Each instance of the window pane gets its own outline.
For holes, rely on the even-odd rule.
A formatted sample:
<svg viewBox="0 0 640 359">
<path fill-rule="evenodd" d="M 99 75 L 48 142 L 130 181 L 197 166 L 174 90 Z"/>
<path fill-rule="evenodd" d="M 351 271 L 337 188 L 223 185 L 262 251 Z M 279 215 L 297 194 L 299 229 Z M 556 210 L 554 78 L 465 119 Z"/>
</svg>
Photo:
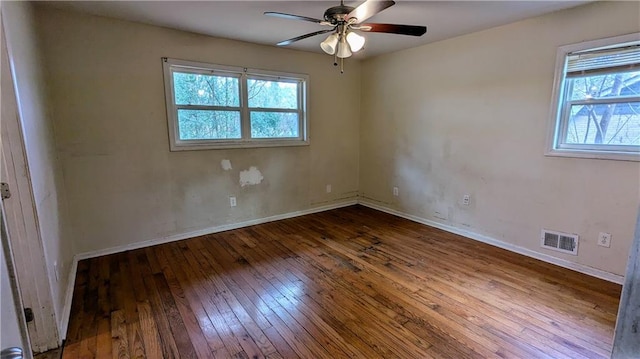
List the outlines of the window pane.
<svg viewBox="0 0 640 359">
<path fill-rule="evenodd" d="M 640 96 L 640 70 L 633 72 L 626 72 L 589 76 L 574 78 L 568 80 L 568 94 L 570 94 L 570 100 L 584 100 L 602 98 L 607 98 L 627 96 Z"/>
<path fill-rule="evenodd" d="M 178 105 L 197 105 L 220 106 L 238 107 L 240 103 L 239 96 L 239 79 L 235 77 L 228 77 L 216 75 L 209 75 L 194 73 L 189 73 L 173 72 L 174 81 L 175 103 Z"/>
<path fill-rule="evenodd" d="M 567 126 L 567 134 L 565 143 L 570 144 L 596 144 L 613 145 L 640 146 L 640 102 L 629 102 L 627 103 L 588 105 L 574 105 L 571 107 L 569 120 Z"/>
<path fill-rule="evenodd" d="M 299 128 L 298 113 L 263 112 L 251 111 L 251 138 L 297 138 L 299 135 Z"/>
<path fill-rule="evenodd" d="M 186 140 L 215 139 L 241 139 L 241 132 L 240 111 L 223 111 L 201 110 L 187 110 L 179 109 L 178 114 L 179 140 Z"/>
<path fill-rule="evenodd" d="M 255 79 L 248 79 L 248 104 L 250 108 L 268 108 L 291 109 L 298 109 L 298 82 L 271 81 Z"/>
</svg>

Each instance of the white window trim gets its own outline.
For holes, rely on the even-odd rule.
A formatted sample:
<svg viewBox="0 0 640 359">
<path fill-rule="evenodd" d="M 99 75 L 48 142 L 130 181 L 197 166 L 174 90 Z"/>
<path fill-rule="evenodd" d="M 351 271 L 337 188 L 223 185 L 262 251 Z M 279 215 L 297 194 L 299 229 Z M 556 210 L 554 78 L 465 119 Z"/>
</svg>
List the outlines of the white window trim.
<svg viewBox="0 0 640 359">
<path fill-rule="evenodd" d="M 165 96 L 170 145 L 170 151 L 177 151 L 242 148 L 301 146 L 309 146 L 308 100 L 309 76 L 304 74 L 290 73 L 221 65 L 168 58 L 162 58 L 164 75 Z M 213 71 L 237 74 L 241 80 L 239 84 L 240 88 L 240 104 L 242 135 L 242 139 L 196 140 L 179 140 L 178 135 L 178 123 L 173 84 L 172 67 L 181 67 L 209 73 Z M 246 77 L 257 78 L 263 77 L 267 79 L 275 77 L 300 81 L 302 85 L 298 95 L 301 107 L 298 111 L 300 136 L 296 138 L 250 138 L 249 106 L 246 102 L 247 95 L 246 82 Z M 277 112 L 281 110 L 272 109 Z"/>
<path fill-rule="evenodd" d="M 573 52 L 631 42 L 640 40 L 640 33 L 632 33 L 624 35 L 561 46 L 558 49 L 556 56 L 556 64 L 552 95 L 551 108 L 549 118 L 547 139 L 545 156 L 551 156 L 581 158 L 602 159 L 632 161 L 640 161 L 640 152 L 628 152 L 612 150 L 610 147 L 606 149 L 594 149 L 558 148 L 558 134 L 563 124 L 560 118 L 562 116 L 561 109 L 562 107 L 561 98 L 564 98 L 564 83 L 566 60 L 567 55 Z"/>
</svg>

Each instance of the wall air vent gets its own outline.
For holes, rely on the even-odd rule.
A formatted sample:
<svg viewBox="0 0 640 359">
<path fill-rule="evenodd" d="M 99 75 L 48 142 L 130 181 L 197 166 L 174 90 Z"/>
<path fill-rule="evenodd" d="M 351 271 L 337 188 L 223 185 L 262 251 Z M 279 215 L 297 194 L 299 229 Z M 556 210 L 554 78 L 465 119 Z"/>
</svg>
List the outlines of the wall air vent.
<svg viewBox="0 0 640 359">
<path fill-rule="evenodd" d="M 579 236 L 576 234 L 571 234 L 543 229 L 541 236 L 541 245 L 542 247 L 574 255 L 577 255 L 578 247 L 578 242 Z"/>
</svg>

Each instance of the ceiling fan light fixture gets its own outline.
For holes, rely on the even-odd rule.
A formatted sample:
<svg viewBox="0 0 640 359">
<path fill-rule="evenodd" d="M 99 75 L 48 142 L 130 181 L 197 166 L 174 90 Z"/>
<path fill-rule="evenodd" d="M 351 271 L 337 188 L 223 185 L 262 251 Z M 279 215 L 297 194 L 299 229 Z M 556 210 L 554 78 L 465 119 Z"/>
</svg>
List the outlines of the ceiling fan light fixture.
<svg viewBox="0 0 640 359">
<path fill-rule="evenodd" d="M 347 34 L 346 39 L 346 40 L 349 45 L 352 52 L 357 52 L 361 50 L 364 46 L 365 42 L 365 38 L 362 36 L 352 31 Z"/>
<path fill-rule="evenodd" d="M 352 56 L 352 52 L 348 43 L 345 36 L 342 36 L 338 44 L 337 51 L 337 57 L 340 58 L 347 58 L 351 56 Z"/>
<path fill-rule="evenodd" d="M 278 46 L 287 46 L 295 42 L 326 33 L 331 33 L 320 45 L 321 49 L 326 53 L 334 56 L 334 66 L 338 65 L 338 57 L 342 73 L 344 59 L 363 49 L 366 41 L 365 37 L 355 31 L 416 36 L 423 36 L 426 32 L 426 26 L 396 24 L 370 23 L 363 22 L 395 4 L 394 0 L 365 0 L 356 7 L 344 6 L 344 0 L 340 0 L 340 5 L 331 7 L 326 10 L 322 19 L 277 12 L 265 12 L 266 15 L 289 19 L 307 21 L 332 28 L 305 34 L 277 43 Z"/>
<path fill-rule="evenodd" d="M 332 55 L 336 53 L 336 48 L 338 45 L 338 35 L 337 33 L 333 33 L 327 37 L 320 45 L 323 51 L 328 54 Z"/>
</svg>

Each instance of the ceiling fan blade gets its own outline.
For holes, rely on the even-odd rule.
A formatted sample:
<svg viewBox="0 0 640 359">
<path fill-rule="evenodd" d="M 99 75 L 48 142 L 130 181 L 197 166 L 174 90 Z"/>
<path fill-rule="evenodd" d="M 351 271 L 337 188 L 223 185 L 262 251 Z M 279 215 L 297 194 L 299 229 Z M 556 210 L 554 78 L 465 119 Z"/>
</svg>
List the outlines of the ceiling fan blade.
<svg viewBox="0 0 640 359">
<path fill-rule="evenodd" d="M 307 38 L 318 35 L 334 31 L 336 29 L 330 29 L 326 30 L 323 30 L 310 33 L 302 35 L 297 37 L 282 41 L 276 44 L 279 46 L 285 46 L 289 45 L 294 42 Z"/>
<path fill-rule="evenodd" d="M 264 12 L 264 15 L 294 20 L 300 20 L 317 23 L 322 23 L 325 21 L 323 20 L 317 19 L 309 17 L 277 12 Z"/>
<path fill-rule="evenodd" d="M 414 36 L 421 36 L 425 34 L 427 30 L 426 26 L 405 25 L 395 24 L 368 23 L 367 23 L 363 24 L 360 24 L 353 28 L 361 31 L 370 32 L 390 33 Z"/>
<path fill-rule="evenodd" d="M 395 1 L 385 1 L 367 0 L 353 10 L 347 15 L 346 20 L 353 18 L 357 19 L 356 23 L 359 23 L 375 15 L 385 9 L 395 4 Z"/>
</svg>

